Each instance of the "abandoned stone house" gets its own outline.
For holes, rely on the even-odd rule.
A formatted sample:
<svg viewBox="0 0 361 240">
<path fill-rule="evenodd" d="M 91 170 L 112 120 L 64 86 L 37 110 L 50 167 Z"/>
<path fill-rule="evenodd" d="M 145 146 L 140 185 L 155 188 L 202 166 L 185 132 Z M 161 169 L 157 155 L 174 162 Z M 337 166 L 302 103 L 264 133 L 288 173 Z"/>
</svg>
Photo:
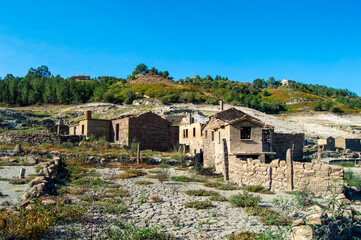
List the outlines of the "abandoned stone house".
<svg viewBox="0 0 361 240">
<path fill-rule="evenodd" d="M 178 135 L 179 128 L 176 126 L 171 126 L 170 122 L 156 114 L 151 112 L 148 112 L 137 115 L 129 115 L 121 116 L 115 119 L 110 120 L 102 119 L 92 119 L 90 111 L 85 111 L 85 119 L 76 124 L 69 127 L 69 135 L 82 135 L 88 138 L 93 135 L 96 138 L 105 137 L 107 141 L 128 146 L 134 142 L 140 143 L 140 149 L 142 150 L 149 149 L 159 151 L 166 151 L 172 148 L 178 144 Z"/>
<path fill-rule="evenodd" d="M 325 139 L 319 139 L 318 142 L 318 146 L 321 147 L 322 150 L 329 151 L 333 151 L 337 150 L 335 148 L 335 138 L 334 138 L 331 136 Z"/>
<path fill-rule="evenodd" d="M 202 149 L 203 149 L 203 145 L 202 128 L 204 124 L 200 123 L 195 123 L 193 118 L 191 114 L 189 114 L 187 123 L 180 126 L 179 129 L 179 144 L 181 144 L 189 148 L 189 153 L 193 156 L 197 155 L 197 154 L 201 153 Z"/>
<path fill-rule="evenodd" d="M 264 163 L 268 162 L 272 159 L 278 158 L 285 159 L 287 149 L 294 148 L 294 159 L 303 159 L 303 154 L 304 134 L 296 134 L 278 133 L 274 132 L 274 127 L 264 123 L 258 119 L 251 116 L 237 109 L 232 108 L 213 115 L 202 129 L 203 137 L 204 167 L 214 167 L 217 172 L 224 172 L 224 155 L 244 161 L 250 158 L 255 159 L 259 159 Z"/>
<path fill-rule="evenodd" d="M 359 138 L 345 138 L 340 136 L 336 138 L 335 139 L 335 147 L 341 149 L 349 149 L 353 151 L 361 151 L 361 139 Z"/>
</svg>

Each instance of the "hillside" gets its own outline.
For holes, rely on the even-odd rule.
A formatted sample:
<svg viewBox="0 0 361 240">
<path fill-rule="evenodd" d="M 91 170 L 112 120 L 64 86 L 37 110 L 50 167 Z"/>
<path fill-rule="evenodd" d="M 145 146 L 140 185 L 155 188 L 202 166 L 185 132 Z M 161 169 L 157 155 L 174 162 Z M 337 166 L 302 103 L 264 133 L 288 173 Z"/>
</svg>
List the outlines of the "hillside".
<svg viewBox="0 0 361 240">
<path fill-rule="evenodd" d="M 127 82 L 131 84 L 161 84 L 173 86 L 179 85 L 177 83 L 167 78 L 156 74 L 148 73 L 142 73 L 135 75 L 134 79 L 129 79 Z"/>
</svg>

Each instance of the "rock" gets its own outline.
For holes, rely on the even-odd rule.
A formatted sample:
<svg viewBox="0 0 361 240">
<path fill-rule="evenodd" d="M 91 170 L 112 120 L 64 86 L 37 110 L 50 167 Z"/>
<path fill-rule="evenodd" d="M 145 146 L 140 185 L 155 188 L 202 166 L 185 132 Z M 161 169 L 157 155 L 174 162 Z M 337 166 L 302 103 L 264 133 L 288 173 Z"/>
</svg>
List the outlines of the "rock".
<svg viewBox="0 0 361 240">
<path fill-rule="evenodd" d="M 30 189 L 29 194 L 33 197 L 38 197 L 44 194 L 44 193 L 46 189 L 46 185 L 45 183 L 41 183 L 39 184 L 34 186 Z"/>
<path fill-rule="evenodd" d="M 34 206 L 34 204 L 28 204 L 30 205 L 26 206 L 26 210 L 30 211 L 33 210 Z"/>
<path fill-rule="evenodd" d="M 25 200 L 27 201 L 23 201 L 19 206 L 20 207 L 26 207 L 31 204 L 35 204 L 35 202 L 30 200 Z"/>
<path fill-rule="evenodd" d="M 33 156 L 32 155 L 27 157 L 27 162 L 30 164 L 38 164 L 39 162 L 39 160 Z"/>
<path fill-rule="evenodd" d="M 306 220 L 307 224 L 313 224 L 320 225 L 322 224 L 321 220 L 322 216 L 321 213 L 315 213 L 317 214 L 313 214 L 307 217 L 306 216 Z"/>
<path fill-rule="evenodd" d="M 22 152 L 22 148 L 21 144 L 16 144 L 16 145 L 14 149 L 14 153 L 17 154 L 21 153 Z"/>
<path fill-rule="evenodd" d="M 301 218 L 296 220 L 292 223 L 292 226 L 296 227 L 294 226 L 299 226 L 304 224 L 304 220 L 305 219 Z"/>
<path fill-rule="evenodd" d="M 44 205 L 55 205 L 56 203 L 56 201 L 52 199 L 47 199 L 43 200 L 40 202 Z"/>
<path fill-rule="evenodd" d="M 17 159 L 13 159 L 9 160 L 9 163 L 19 163 L 19 160 Z"/>
<path fill-rule="evenodd" d="M 322 208 L 321 207 L 317 205 L 314 205 L 306 209 L 308 211 L 314 213 L 318 213 L 322 212 Z"/>
<path fill-rule="evenodd" d="M 25 201 L 30 198 L 31 195 L 27 192 L 26 192 L 22 195 L 21 200 L 24 201 Z"/>
<path fill-rule="evenodd" d="M 297 226 L 292 228 L 291 236 L 291 240 L 311 240 L 313 236 L 313 230 L 310 226 L 306 225 L 300 225 L 302 226 Z"/>
<path fill-rule="evenodd" d="M 41 183 L 46 183 L 47 180 L 46 180 L 45 176 L 39 176 L 33 179 L 33 180 L 29 182 L 30 187 L 32 187 Z"/>
<path fill-rule="evenodd" d="M 336 203 L 340 204 L 342 203 L 347 204 L 351 204 L 351 201 L 348 199 L 347 198 L 344 194 L 340 194 L 334 199 L 336 199 Z"/>
</svg>

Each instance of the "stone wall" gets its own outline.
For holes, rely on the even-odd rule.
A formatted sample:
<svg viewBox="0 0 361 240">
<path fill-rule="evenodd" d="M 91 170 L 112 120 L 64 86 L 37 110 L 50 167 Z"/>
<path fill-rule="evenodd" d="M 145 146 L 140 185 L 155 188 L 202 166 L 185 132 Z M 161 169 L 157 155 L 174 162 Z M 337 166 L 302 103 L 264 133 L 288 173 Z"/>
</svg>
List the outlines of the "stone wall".
<svg viewBox="0 0 361 240">
<path fill-rule="evenodd" d="M 343 175 L 343 168 L 338 166 L 331 166 L 327 164 L 322 164 L 297 162 L 291 161 L 287 164 L 286 161 L 274 160 L 270 163 L 261 163 L 260 160 L 255 160 L 249 159 L 246 161 L 239 159 L 234 156 L 229 156 L 229 175 L 230 181 L 234 182 L 241 186 L 248 185 L 261 185 L 273 191 L 288 191 L 300 189 L 304 186 L 308 186 L 311 191 L 317 195 L 323 196 L 328 195 L 327 190 L 328 185 L 334 180 L 338 180 L 338 182 L 333 184 L 338 186 L 332 189 L 336 193 L 342 193 Z"/>
<path fill-rule="evenodd" d="M 282 159 L 286 159 L 286 154 L 287 150 L 292 148 L 294 144 L 294 148 L 293 159 L 296 160 L 302 160 L 303 158 L 304 137 L 304 133 L 279 133 L 275 132 L 272 144 L 272 150 L 278 154 L 274 157 L 277 158 Z"/>
<path fill-rule="evenodd" d="M 129 142 L 132 142 L 134 138 L 136 141 L 140 142 L 140 146 L 141 150 L 149 149 L 159 151 L 167 151 L 173 148 L 171 137 L 170 122 L 153 113 L 149 112 L 140 115 L 136 117 L 131 117 L 129 120 Z"/>
<path fill-rule="evenodd" d="M 61 143 L 69 141 L 74 143 L 79 142 L 82 140 L 82 136 L 67 136 L 52 134 L 31 134 L 9 133 L 1 133 L 0 136 L 0 141 L 1 143 L 12 144 L 19 144 L 27 142 L 31 145 L 44 144 L 42 143 L 57 144 L 61 144 Z"/>
</svg>

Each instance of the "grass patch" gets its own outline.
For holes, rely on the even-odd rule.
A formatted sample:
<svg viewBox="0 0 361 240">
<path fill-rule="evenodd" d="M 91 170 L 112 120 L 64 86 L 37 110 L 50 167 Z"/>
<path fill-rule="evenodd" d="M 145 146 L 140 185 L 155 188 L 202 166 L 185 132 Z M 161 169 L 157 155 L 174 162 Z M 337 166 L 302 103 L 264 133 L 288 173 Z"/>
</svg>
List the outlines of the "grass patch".
<svg viewBox="0 0 361 240">
<path fill-rule="evenodd" d="M 221 184 L 218 182 L 205 182 L 203 185 L 206 187 L 216 188 L 220 186 Z"/>
<path fill-rule="evenodd" d="M 260 203 L 261 199 L 259 196 L 256 196 L 249 193 L 245 191 L 245 192 L 240 194 L 234 195 L 230 197 L 229 201 L 233 206 L 238 207 L 254 207 L 258 205 Z"/>
<path fill-rule="evenodd" d="M 227 240 L 263 240 L 265 239 L 265 235 L 263 234 L 259 234 L 251 232 L 245 231 L 238 233 L 234 233 L 228 236 L 227 235 Z"/>
<path fill-rule="evenodd" d="M 19 185 L 25 184 L 30 182 L 30 179 L 25 179 L 27 178 L 23 179 L 17 178 L 11 178 L 13 179 L 9 179 L 9 182 L 10 184 Z"/>
<path fill-rule="evenodd" d="M 149 181 L 137 181 L 133 184 L 142 185 L 150 185 L 154 183 L 150 181 Z"/>
<path fill-rule="evenodd" d="M 350 186 L 354 186 L 355 187 L 359 190 L 361 190 L 361 178 L 360 174 L 355 173 L 349 170 L 346 170 L 344 173 L 344 178 L 345 182 L 349 184 Z"/>
<path fill-rule="evenodd" d="M 95 178 L 89 178 L 83 177 L 85 178 L 78 179 L 73 181 L 72 184 L 80 186 L 103 186 L 107 184 L 108 184 L 108 182 L 101 179 L 97 177 Z"/>
<path fill-rule="evenodd" d="M 7 178 L 0 178 L 0 181 L 9 181 L 9 179 Z"/>
<path fill-rule="evenodd" d="M 204 182 L 208 181 L 204 178 L 196 177 L 190 177 L 183 175 L 179 175 L 181 176 L 174 176 L 170 177 L 170 180 L 174 181 L 183 182 Z"/>
<path fill-rule="evenodd" d="M 336 165 L 344 167 L 355 167 L 355 162 L 353 161 L 341 161 L 333 163 L 333 165 Z"/>
<path fill-rule="evenodd" d="M 219 195 L 219 193 L 213 191 L 203 190 L 205 189 L 201 189 L 197 190 L 188 190 L 184 193 L 190 196 L 210 196 Z"/>
<path fill-rule="evenodd" d="M 245 191 L 258 193 L 267 194 L 274 194 L 274 192 L 272 192 L 267 189 L 261 185 L 248 185 L 243 188 Z"/>
<path fill-rule="evenodd" d="M 262 223 L 266 225 L 286 226 L 289 226 L 292 222 L 290 218 L 283 216 L 277 212 L 273 210 L 256 206 L 254 207 L 247 207 L 246 209 L 246 213 L 251 216 L 259 216 Z"/>
<path fill-rule="evenodd" d="M 115 179 L 125 179 L 134 178 L 147 175 L 148 174 L 141 170 L 131 169 L 126 169 L 125 171 L 127 172 L 120 174 L 119 174 L 112 178 Z"/>
<path fill-rule="evenodd" d="M 206 201 L 195 201 L 185 202 L 183 205 L 187 208 L 204 209 L 211 208 L 212 206 L 212 202 L 208 200 L 204 200 Z"/>
<path fill-rule="evenodd" d="M 227 201 L 229 200 L 225 197 L 219 194 L 218 195 L 214 195 L 210 196 L 209 200 L 212 201 Z"/>
<path fill-rule="evenodd" d="M 231 190 L 229 191 L 235 190 L 239 190 L 240 188 L 238 186 L 229 184 L 221 184 L 220 186 L 216 187 L 216 189 L 221 190 L 228 190 L 226 191 Z"/>
</svg>

